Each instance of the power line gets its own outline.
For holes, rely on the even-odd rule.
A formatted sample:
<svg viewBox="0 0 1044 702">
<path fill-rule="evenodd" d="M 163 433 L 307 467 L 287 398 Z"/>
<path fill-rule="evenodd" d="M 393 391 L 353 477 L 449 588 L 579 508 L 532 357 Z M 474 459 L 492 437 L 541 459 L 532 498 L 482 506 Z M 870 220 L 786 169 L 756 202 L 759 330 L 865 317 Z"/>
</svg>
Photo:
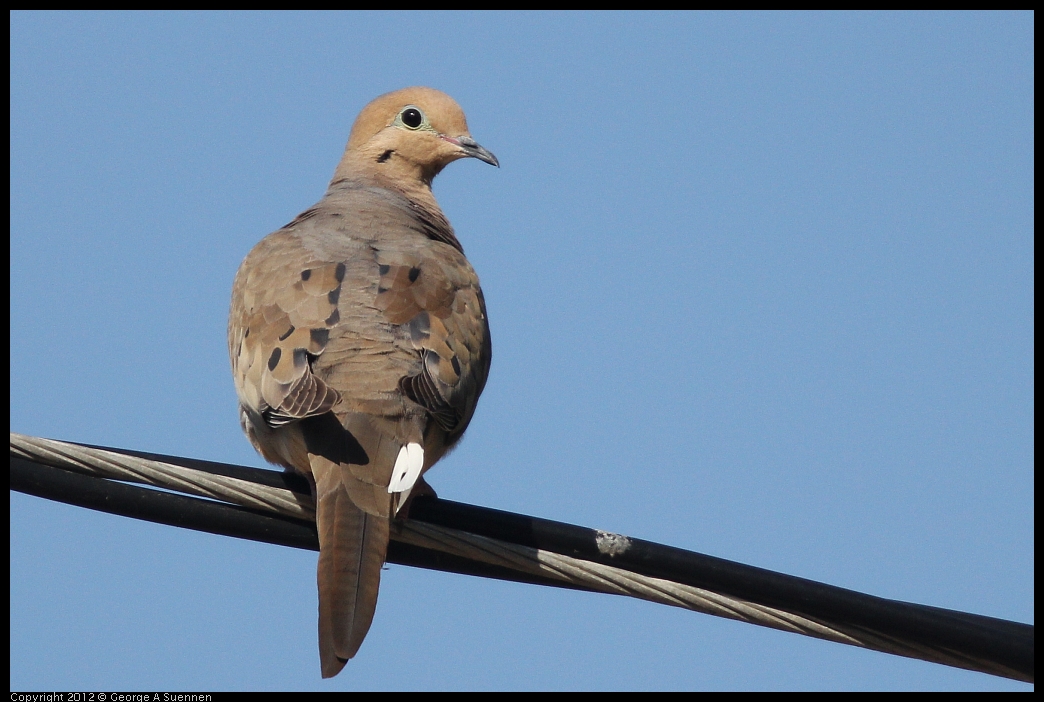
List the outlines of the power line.
<svg viewBox="0 0 1044 702">
<path fill-rule="evenodd" d="M 577 526 L 440 499 L 418 497 L 410 507 L 409 519 L 394 521 L 388 562 L 465 574 L 633 596 L 788 631 L 1032 683 L 1034 678 L 1033 625 L 882 598 L 668 546 Z M 38 439 L 11 433 L 11 489 L 93 509 L 201 531 L 318 551 L 312 501 L 306 481 L 293 474 L 198 460 Z M 201 496 L 196 497 L 127 484 L 142 483 Z"/>
</svg>

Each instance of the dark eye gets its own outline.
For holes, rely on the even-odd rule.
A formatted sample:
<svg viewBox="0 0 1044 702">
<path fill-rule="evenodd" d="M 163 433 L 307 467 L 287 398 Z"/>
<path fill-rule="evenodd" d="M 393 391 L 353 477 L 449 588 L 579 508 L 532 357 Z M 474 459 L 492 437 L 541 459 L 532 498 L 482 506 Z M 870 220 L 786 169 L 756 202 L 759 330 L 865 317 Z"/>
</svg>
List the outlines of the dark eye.
<svg viewBox="0 0 1044 702">
<path fill-rule="evenodd" d="M 412 129 L 416 129 L 421 126 L 424 120 L 423 115 L 420 110 L 414 107 L 409 107 L 401 112 L 401 120 L 404 125 Z"/>
</svg>

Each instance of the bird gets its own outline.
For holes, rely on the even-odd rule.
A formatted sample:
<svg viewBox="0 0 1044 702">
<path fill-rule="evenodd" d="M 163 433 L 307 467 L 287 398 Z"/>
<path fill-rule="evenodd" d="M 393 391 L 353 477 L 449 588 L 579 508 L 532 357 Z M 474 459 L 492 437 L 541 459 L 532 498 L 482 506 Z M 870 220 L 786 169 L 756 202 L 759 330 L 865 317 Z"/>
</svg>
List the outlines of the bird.
<svg viewBox="0 0 1044 702">
<path fill-rule="evenodd" d="M 320 550 L 317 569 L 319 650 L 322 677 L 335 677 L 358 651 L 372 622 L 393 519 L 400 515 L 410 495 L 432 492 L 422 475 L 457 444 L 471 420 L 489 373 L 492 351 L 485 303 L 479 280 L 451 226 L 432 193 L 432 180 L 447 164 L 468 157 L 499 167 L 498 159 L 471 136 L 462 108 L 446 93 L 427 87 L 411 87 L 381 95 L 364 107 L 353 124 L 345 150 L 323 197 L 285 226 L 262 239 L 245 257 L 234 279 L 228 327 L 228 343 L 242 429 L 262 458 L 307 477 L 314 497 Z"/>
</svg>

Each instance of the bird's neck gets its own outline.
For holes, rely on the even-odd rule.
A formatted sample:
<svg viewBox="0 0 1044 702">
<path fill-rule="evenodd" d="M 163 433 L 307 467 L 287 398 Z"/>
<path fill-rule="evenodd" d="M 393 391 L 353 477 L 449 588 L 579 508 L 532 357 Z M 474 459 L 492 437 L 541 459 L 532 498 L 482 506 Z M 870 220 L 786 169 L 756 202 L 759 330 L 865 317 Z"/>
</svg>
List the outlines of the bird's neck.
<svg viewBox="0 0 1044 702">
<path fill-rule="evenodd" d="M 341 181 L 353 181 L 371 184 L 403 194 L 411 201 L 421 204 L 427 209 L 442 214 L 431 188 L 431 183 L 442 167 L 429 166 L 424 167 L 415 159 L 392 149 L 382 149 L 377 143 L 352 152 L 346 152 L 335 172 L 332 184 Z"/>
<path fill-rule="evenodd" d="M 456 237 L 455 232 L 436 201 L 430 187 L 422 184 L 414 188 L 404 187 L 401 181 L 383 178 L 371 173 L 357 173 L 339 168 L 327 191 L 324 199 L 330 203 L 335 203 L 339 198 L 339 193 L 360 189 L 375 189 L 387 192 L 392 201 L 397 201 L 399 206 L 407 208 L 419 226 L 422 233 L 430 239 L 443 242 L 463 253 L 463 248 Z"/>
</svg>

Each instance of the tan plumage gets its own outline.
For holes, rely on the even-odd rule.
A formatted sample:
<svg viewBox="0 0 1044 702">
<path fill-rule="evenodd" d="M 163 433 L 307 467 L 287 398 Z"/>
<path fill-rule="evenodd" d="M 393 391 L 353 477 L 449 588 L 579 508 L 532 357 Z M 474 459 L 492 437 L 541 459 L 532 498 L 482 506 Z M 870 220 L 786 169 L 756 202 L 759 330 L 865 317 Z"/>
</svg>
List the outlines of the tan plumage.
<svg viewBox="0 0 1044 702">
<path fill-rule="evenodd" d="M 235 278 L 229 322 L 229 348 L 243 429 L 263 458 L 309 476 L 316 498 L 320 552 L 318 569 L 320 658 L 323 678 L 336 675 L 357 651 L 372 621 L 391 519 L 424 473 L 452 447 L 467 427 L 487 377 L 491 356 L 490 335 L 479 281 L 431 191 L 431 181 L 448 162 L 472 156 L 498 166 L 494 156 L 471 139 L 462 110 L 450 97 L 436 90 L 417 87 L 382 95 L 365 107 L 355 122 L 343 157 L 323 198 L 286 226 L 263 239 L 246 257 Z"/>
</svg>

